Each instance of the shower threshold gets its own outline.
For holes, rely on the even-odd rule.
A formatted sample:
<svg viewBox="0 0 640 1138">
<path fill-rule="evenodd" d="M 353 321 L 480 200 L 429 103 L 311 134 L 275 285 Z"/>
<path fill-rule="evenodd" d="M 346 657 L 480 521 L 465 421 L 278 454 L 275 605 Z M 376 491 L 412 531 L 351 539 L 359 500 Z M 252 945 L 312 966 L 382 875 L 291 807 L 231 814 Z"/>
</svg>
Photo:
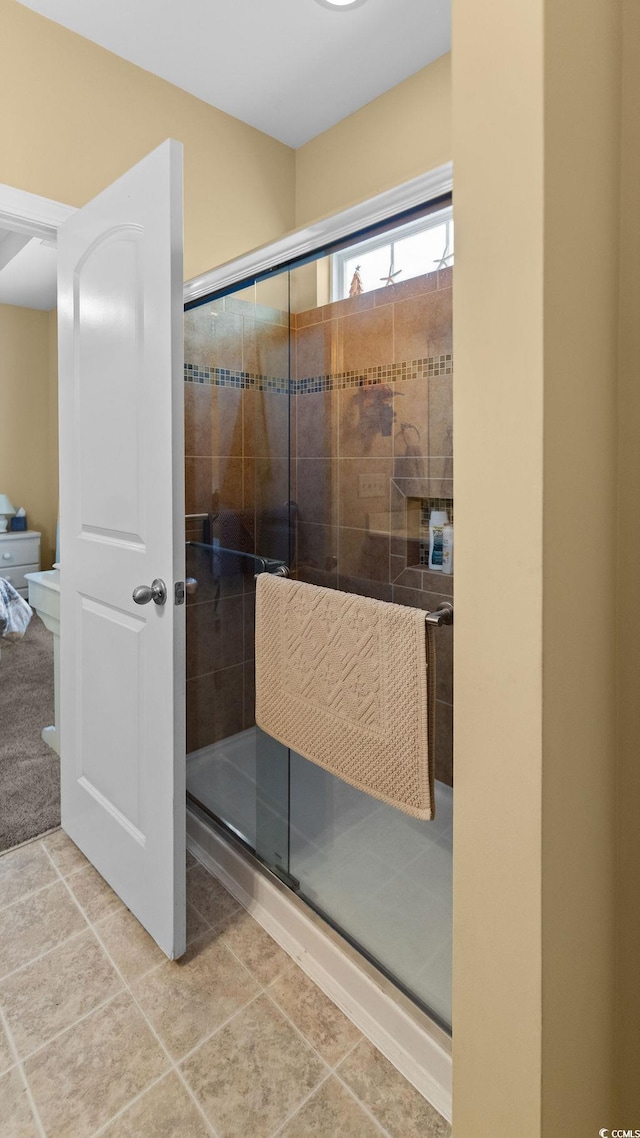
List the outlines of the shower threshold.
<svg viewBox="0 0 640 1138">
<path fill-rule="evenodd" d="M 444 1117 L 451 1121 L 452 1077 L 451 1036 L 432 1015 L 426 1012 L 339 930 L 300 895 L 289 888 L 226 826 L 191 800 L 187 803 L 187 847 L 221 882 L 239 902 L 362 1032 Z"/>
<path fill-rule="evenodd" d="M 281 879 L 307 906 L 446 1033 L 450 1031 L 451 1014 L 452 882 L 452 792 L 449 786 L 436 782 L 436 821 L 421 823 L 345 784 L 291 751 L 288 802 L 279 814 L 274 803 L 259 802 L 256 781 L 256 728 L 251 728 L 189 756 L 187 768 L 188 799 L 206 817 L 239 842 L 245 851 Z M 287 831 L 288 857 L 277 864 L 262 857 L 256 814 L 261 813 L 261 830 Z"/>
</svg>

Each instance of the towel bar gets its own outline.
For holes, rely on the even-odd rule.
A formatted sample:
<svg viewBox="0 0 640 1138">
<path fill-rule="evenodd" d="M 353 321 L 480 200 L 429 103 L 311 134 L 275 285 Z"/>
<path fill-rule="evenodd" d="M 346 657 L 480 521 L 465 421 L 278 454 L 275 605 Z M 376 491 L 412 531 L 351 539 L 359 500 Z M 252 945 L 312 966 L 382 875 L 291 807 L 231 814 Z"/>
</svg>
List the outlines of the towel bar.
<svg viewBox="0 0 640 1138">
<path fill-rule="evenodd" d="M 452 625 L 454 613 L 453 606 L 450 602 L 444 602 L 441 603 L 437 609 L 427 613 L 425 620 L 427 624 L 434 625 L 438 627 L 446 625 Z"/>
<path fill-rule="evenodd" d="M 290 576 L 290 572 L 288 566 L 283 563 L 273 570 L 266 569 L 265 571 L 269 573 L 272 576 L 278 576 L 287 578 Z M 260 574 L 255 574 L 253 579 L 257 579 Z"/>
</svg>

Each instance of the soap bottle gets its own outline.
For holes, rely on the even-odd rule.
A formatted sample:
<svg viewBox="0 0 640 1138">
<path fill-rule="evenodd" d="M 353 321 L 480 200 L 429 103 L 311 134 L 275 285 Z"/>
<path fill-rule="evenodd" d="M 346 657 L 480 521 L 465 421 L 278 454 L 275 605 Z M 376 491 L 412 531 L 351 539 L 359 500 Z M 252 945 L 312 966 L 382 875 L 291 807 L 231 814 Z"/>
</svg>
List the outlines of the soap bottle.
<svg viewBox="0 0 640 1138">
<path fill-rule="evenodd" d="M 448 523 L 443 526 L 443 543 L 442 568 L 443 574 L 453 574 L 453 544 L 454 540 L 453 529 L 453 525 Z"/>
<path fill-rule="evenodd" d="M 436 510 L 432 510 L 430 515 L 429 526 L 429 552 L 428 567 L 433 570 L 442 571 L 443 567 L 443 534 L 444 528 L 448 523 L 448 516 L 447 511 Z"/>
</svg>

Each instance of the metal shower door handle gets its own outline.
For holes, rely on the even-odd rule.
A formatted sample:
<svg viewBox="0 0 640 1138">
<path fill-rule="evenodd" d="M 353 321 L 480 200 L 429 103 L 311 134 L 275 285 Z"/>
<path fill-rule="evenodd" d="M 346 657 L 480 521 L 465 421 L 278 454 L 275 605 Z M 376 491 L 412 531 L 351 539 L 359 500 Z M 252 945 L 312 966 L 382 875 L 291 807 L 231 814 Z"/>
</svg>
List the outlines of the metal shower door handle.
<svg viewBox="0 0 640 1138">
<path fill-rule="evenodd" d="M 133 599 L 136 604 L 143 605 L 149 603 L 152 599 L 155 604 L 161 606 L 165 604 L 167 599 L 167 591 L 165 583 L 157 577 L 150 586 L 142 585 L 136 587 L 133 591 Z"/>
</svg>

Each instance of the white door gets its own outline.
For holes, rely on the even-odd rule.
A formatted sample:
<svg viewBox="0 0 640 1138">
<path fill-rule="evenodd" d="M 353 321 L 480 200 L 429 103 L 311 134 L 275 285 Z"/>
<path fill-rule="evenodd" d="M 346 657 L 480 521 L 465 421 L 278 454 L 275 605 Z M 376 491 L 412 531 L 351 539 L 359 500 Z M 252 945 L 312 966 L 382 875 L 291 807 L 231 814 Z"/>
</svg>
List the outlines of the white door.
<svg viewBox="0 0 640 1138">
<path fill-rule="evenodd" d="M 185 853 L 185 612 L 180 586 L 184 579 L 182 175 L 182 145 L 168 140 L 60 227 L 58 241 L 61 621 L 60 676 L 62 826 L 170 958 L 183 954 L 186 942 Z M 133 590 L 158 580 L 166 585 L 166 602 L 160 605 L 161 589 L 146 604 L 134 603 Z"/>
</svg>

